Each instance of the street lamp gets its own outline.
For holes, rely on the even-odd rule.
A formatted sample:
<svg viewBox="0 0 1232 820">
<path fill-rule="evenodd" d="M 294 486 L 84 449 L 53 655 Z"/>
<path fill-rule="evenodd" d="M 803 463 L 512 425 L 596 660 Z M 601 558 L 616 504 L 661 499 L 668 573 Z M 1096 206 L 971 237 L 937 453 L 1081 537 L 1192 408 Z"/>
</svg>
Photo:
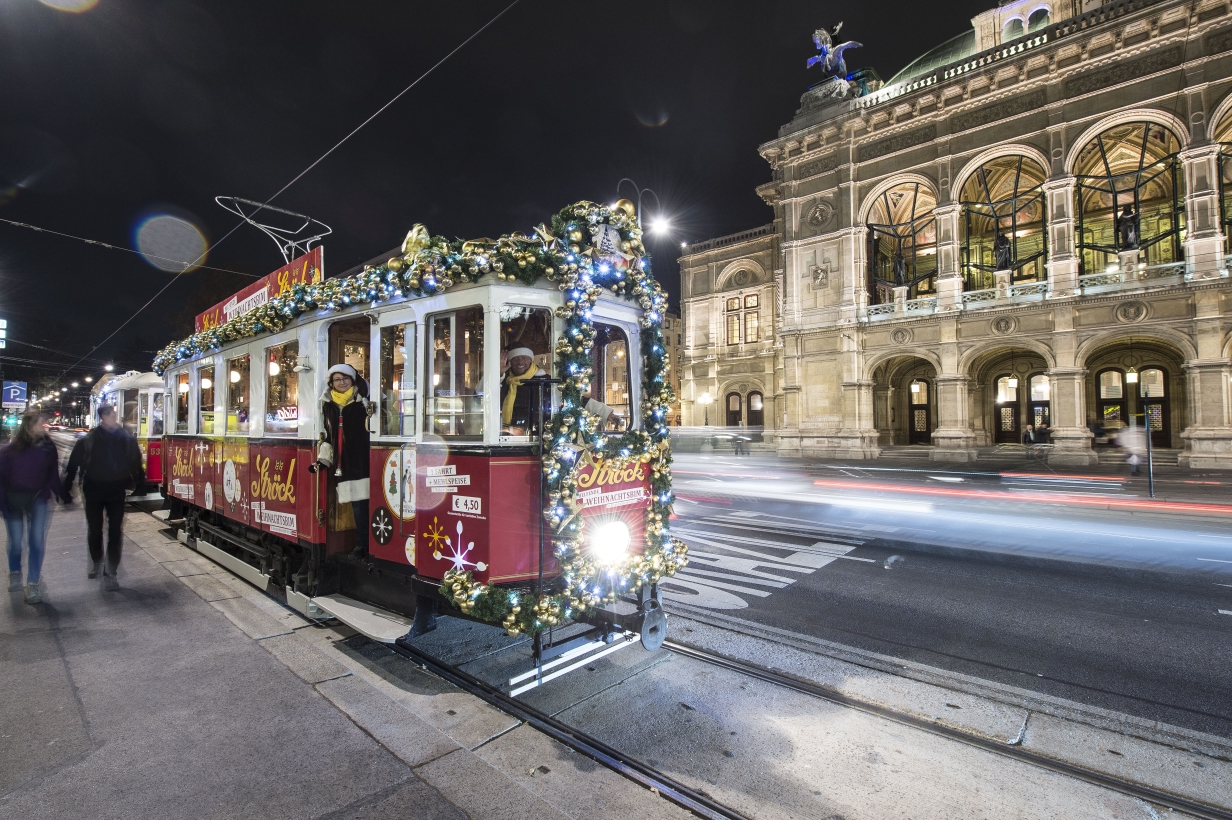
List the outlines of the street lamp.
<svg viewBox="0 0 1232 820">
<path fill-rule="evenodd" d="M 633 186 L 635 190 L 637 199 L 636 206 L 636 213 L 639 228 L 642 228 L 642 199 L 644 195 L 649 194 L 655 198 L 657 208 L 661 212 L 662 206 L 655 192 L 651 189 L 639 187 L 632 179 L 626 178 L 622 178 L 617 185 L 617 194 L 619 195 L 621 186 L 626 182 Z M 668 227 L 667 220 L 660 217 L 656 219 L 652 225 L 652 231 L 657 233 L 663 231 L 665 232 Z"/>
<path fill-rule="evenodd" d="M 109 363 L 104 366 L 104 370 L 107 372 L 111 372 L 114 370 L 114 366 Z"/>
<path fill-rule="evenodd" d="M 705 426 L 709 426 L 708 411 L 709 406 L 714 400 L 708 392 L 704 392 L 698 399 L 698 402 L 704 406 L 705 420 L 704 422 Z"/>
<path fill-rule="evenodd" d="M 70 384 L 74 388 L 78 388 L 80 383 L 75 381 Z"/>
</svg>

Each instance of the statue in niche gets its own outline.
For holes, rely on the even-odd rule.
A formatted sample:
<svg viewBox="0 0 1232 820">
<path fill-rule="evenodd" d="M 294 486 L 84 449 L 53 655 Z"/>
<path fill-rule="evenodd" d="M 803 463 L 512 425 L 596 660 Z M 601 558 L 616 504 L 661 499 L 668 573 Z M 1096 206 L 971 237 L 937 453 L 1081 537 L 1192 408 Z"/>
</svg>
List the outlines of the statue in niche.
<svg viewBox="0 0 1232 820">
<path fill-rule="evenodd" d="M 998 232 L 995 238 L 994 243 L 995 269 L 1000 271 L 1005 270 L 1010 270 L 1012 265 L 1012 244 L 1007 236 L 1002 232 Z"/>
<path fill-rule="evenodd" d="M 822 27 L 814 31 L 813 40 L 819 51 L 819 55 L 809 58 L 806 64 L 810 68 L 815 65 L 820 65 L 825 79 L 836 78 L 843 81 L 847 81 L 847 68 L 842 54 L 848 49 L 862 47 L 861 43 L 850 41 L 835 45 L 833 40 L 838 34 L 843 25 L 842 21 L 830 31 Z"/>
<path fill-rule="evenodd" d="M 1139 249 L 1140 236 L 1140 223 L 1139 214 L 1135 212 L 1132 205 L 1126 204 L 1122 212 L 1117 219 L 1117 227 L 1120 239 L 1120 247 L 1122 251 Z"/>
<path fill-rule="evenodd" d="M 893 261 L 893 272 L 895 284 L 902 287 L 906 282 L 906 261 L 900 247 L 896 252 Z"/>
<path fill-rule="evenodd" d="M 810 270 L 812 281 L 814 287 L 820 289 L 828 287 L 830 270 L 830 261 L 826 260 L 822 265 L 813 265 Z"/>
</svg>

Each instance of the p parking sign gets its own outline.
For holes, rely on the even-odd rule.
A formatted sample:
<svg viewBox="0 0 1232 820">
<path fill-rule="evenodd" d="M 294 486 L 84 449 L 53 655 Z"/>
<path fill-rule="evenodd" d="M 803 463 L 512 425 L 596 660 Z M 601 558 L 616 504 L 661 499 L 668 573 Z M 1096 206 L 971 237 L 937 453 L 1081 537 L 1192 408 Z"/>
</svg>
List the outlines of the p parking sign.
<svg viewBox="0 0 1232 820">
<path fill-rule="evenodd" d="M 5 409 L 25 409 L 27 402 L 27 382 L 4 381 L 2 391 L 2 407 Z"/>
</svg>

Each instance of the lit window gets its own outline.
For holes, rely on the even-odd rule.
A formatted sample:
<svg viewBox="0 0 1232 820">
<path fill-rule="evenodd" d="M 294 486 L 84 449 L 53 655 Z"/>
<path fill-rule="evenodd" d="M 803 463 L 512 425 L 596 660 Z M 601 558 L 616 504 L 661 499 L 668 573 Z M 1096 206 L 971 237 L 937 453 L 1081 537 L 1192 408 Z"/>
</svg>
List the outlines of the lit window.
<svg viewBox="0 0 1232 820">
<path fill-rule="evenodd" d="M 205 435 L 211 435 L 216 433 L 215 426 L 215 392 L 214 383 L 215 369 L 212 365 L 198 369 L 199 391 L 199 418 L 198 433 Z"/>
<path fill-rule="evenodd" d="M 227 365 L 228 382 L 227 387 L 227 406 L 226 433 L 248 434 L 249 420 L 250 356 L 244 355 L 228 360 Z"/>
<path fill-rule="evenodd" d="M 298 373 L 294 370 L 298 357 L 298 342 L 294 341 L 270 348 L 266 351 L 267 375 L 265 433 L 272 436 L 295 435 L 298 430 Z"/>
</svg>

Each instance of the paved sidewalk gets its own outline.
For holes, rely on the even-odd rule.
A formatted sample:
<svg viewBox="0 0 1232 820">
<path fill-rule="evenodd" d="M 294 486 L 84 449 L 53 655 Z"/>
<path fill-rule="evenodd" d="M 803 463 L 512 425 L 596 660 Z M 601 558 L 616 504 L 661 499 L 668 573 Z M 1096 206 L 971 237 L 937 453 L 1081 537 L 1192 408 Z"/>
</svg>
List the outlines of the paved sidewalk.
<svg viewBox="0 0 1232 820">
<path fill-rule="evenodd" d="M 10 817 L 209 818 L 443 818 L 684 817 L 683 811 L 408 663 L 395 668 L 348 647 L 349 630 L 314 626 L 161 532 L 161 523 L 144 514 L 129 513 L 120 592 L 103 592 L 99 582 L 88 580 L 81 508 L 58 508 L 52 520 L 44 570 L 45 604 L 26 606 L 20 593 L 10 593 L 0 616 L 0 813 Z"/>
</svg>

